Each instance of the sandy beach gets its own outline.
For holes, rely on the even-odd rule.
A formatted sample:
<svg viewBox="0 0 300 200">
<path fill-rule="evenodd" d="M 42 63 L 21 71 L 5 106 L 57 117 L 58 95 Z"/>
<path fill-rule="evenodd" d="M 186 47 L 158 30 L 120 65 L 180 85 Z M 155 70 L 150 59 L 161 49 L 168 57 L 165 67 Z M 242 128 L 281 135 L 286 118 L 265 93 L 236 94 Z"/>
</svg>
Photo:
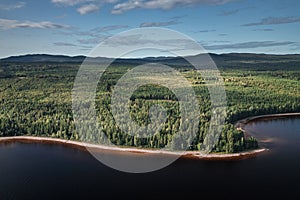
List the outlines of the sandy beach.
<svg viewBox="0 0 300 200">
<path fill-rule="evenodd" d="M 28 142 L 51 143 L 56 143 L 70 146 L 82 149 L 88 149 L 89 151 L 93 150 L 113 151 L 117 153 L 120 152 L 126 152 L 134 154 L 139 154 L 143 153 L 150 154 L 156 154 L 174 156 L 180 156 L 183 158 L 193 159 L 210 160 L 222 160 L 241 159 L 253 156 L 263 152 L 267 151 L 267 149 L 263 148 L 236 153 L 231 153 L 229 154 L 221 153 L 201 154 L 197 151 L 188 151 L 178 152 L 159 150 L 150 149 L 128 148 L 124 148 L 113 146 L 108 146 L 85 143 L 84 142 L 67 140 L 62 139 L 42 137 L 28 136 L 14 136 L 12 137 L 4 137 L 0 138 L 0 142 Z"/>
<path fill-rule="evenodd" d="M 255 156 L 269 150 L 265 148 L 261 148 L 253 150 L 245 151 L 246 152 L 232 153 L 227 154 L 225 153 L 218 153 L 202 154 L 198 151 L 181 151 L 183 152 L 175 151 L 177 152 L 172 151 L 149 149 L 145 149 L 126 147 L 108 146 L 95 144 L 91 144 L 78 141 L 67 140 L 55 138 L 42 137 L 28 136 L 14 136 L 12 137 L 1 137 L 0 142 L 28 142 L 49 143 L 53 143 L 71 146 L 73 147 L 91 151 L 93 150 L 100 151 L 108 151 L 117 153 L 120 152 L 126 152 L 130 154 L 150 154 L 176 156 L 181 156 L 181 158 L 195 159 L 206 160 L 234 160 L 247 158 Z M 255 116 L 243 119 L 236 122 L 235 125 L 238 129 L 244 131 L 243 128 L 245 125 L 251 121 L 258 120 L 273 118 L 285 117 L 296 116 L 300 116 L 300 113 L 287 113 L 283 114 L 279 114 L 265 115 Z"/>
</svg>

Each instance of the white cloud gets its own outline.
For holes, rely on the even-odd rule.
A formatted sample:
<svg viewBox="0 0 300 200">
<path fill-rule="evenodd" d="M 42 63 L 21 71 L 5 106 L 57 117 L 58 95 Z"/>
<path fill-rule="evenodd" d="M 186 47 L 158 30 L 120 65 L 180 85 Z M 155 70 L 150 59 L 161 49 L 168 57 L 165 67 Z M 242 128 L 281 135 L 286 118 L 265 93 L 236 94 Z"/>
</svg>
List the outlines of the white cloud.
<svg viewBox="0 0 300 200">
<path fill-rule="evenodd" d="M 71 28 L 71 26 L 60 24 L 53 23 L 48 21 L 35 22 L 31 21 L 24 21 L 12 20 L 0 18 L 0 29 L 5 29 L 24 28 L 30 28 L 49 29 L 66 29 Z"/>
<path fill-rule="evenodd" d="M 51 0 L 52 3 L 65 5 L 72 6 L 83 3 L 91 2 L 95 0 Z"/>
<path fill-rule="evenodd" d="M 105 4 L 113 4 L 112 14 L 120 14 L 130 10 L 141 8 L 146 9 L 159 9 L 166 10 L 175 8 L 180 6 L 187 7 L 185 6 L 204 5 L 220 5 L 239 0 L 127 0 L 123 1 L 117 0 L 51 0 L 51 2 L 58 5 L 73 6 L 81 6 L 76 10 L 81 14 L 85 14 L 99 10 L 100 7 Z"/>
<path fill-rule="evenodd" d="M 2 4 L 0 4 L 0 10 L 4 10 L 8 11 L 16 9 L 19 9 L 25 6 L 27 4 L 24 2 L 16 2 L 18 3 L 6 5 Z"/>
<path fill-rule="evenodd" d="M 92 45 L 98 44 L 106 39 L 106 37 L 94 37 L 96 38 L 81 39 L 76 40 L 81 44 L 89 45 L 90 44 L 94 44 Z"/>
<path fill-rule="evenodd" d="M 93 48 L 92 47 L 84 45 L 80 45 L 72 43 L 66 42 L 55 42 L 52 44 L 56 46 L 67 47 L 79 47 L 89 49 Z"/>
<path fill-rule="evenodd" d="M 228 3 L 237 0 L 146 0 L 129 0 L 129 1 L 117 4 L 113 7 L 112 13 L 115 14 L 120 14 L 130 10 L 139 8 L 150 9 L 161 9 L 166 10 L 174 8 L 180 6 L 204 5 L 220 5 Z"/>
<path fill-rule="evenodd" d="M 118 2 L 120 0 L 51 0 L 51 2 L 58 5 L 71 6 L 76 6 L 77 8 L 77 12 L 78 12 L 82 15 L 88 14 L 91 13 L 98 11 L 103 4 L 110 3 L 110 4 Z"/>
<path fill-rule="evenodd" d="M 107 32 L 116 30 L 120 29 L 124 29 L 130 27 L 127 25 L 111 25 L 109 26 L 100 27 L 93 29 L 92 28 L 92 32 Z"/>
<path fill-rule="evenodd" d="M 253 42 L 249 42 L 235 43 L 229 44 L 211 45 L 205 45 L 204 48 L 208 50 L 220 50 L 237 49 L 249 49 L 267 47 L 282 46 L 291 45 L 295 44 L 295 42 L 287 41 L 282 42 L 274 41 L 251 41 Z"/>
<path fill-rule="evenodd" d="M 88 5 L 84 5 L 77 9 L 78 12 L 82 15 L 83 15 L 94 12 L 98 11 L 100 8 L 98 5 L 92 4 L 86 4 Z"/>
<path fill-rule="evenodd" d="M 137 8 L 141 8 L 143 3 L 139 0 L 132 0 L 130 1 L 118 4 L 113 7 L 112 13 L 115 14 L 120 14 L 129 10 L 135 9 Z"/>
<path fill-rule="evenodd" d="M 300 17 L 268 17 L 270 18 L 265 18 L 263 19 L 259 22 L 244 24 L 241 26 L 253 26 L 268 25 L 285 24 L 289 23 L 293 23 L 300 22 Z"/>
<path fill-rule="evenodd" d="M 63 46 L 74 47 L 78 46 L 76 44 L 65 42 L 54 42 L 53 44 L 57 46 Z"/>
<path fill-rule="evenodd" d="M 183 49 L 198 49 L 198 48 L 197 44 L 195 47 L 195 42 L 191 40 L 187 39 L 178 38 L 170 39 L 165 38 L 161 39 L 162 38 L 158 38 L 155 40 L 149 39 L 144 37 L 143 34 L 131 34 L 127 35 L 121 35 L 115 36 L 112 38 L 103 42 L 104 47 L 105 46 L 122 48 L 124 46 L 132 46 L 145 45 L 154 46 L 158 48 L 165 49 L 171 49 L 179 47 Z"/>
<path fill-rule="evenodd" d="M 172 21 L 160 22 L 145 22 L 140 24 L 140 27 L 162 27 L 166 26 L 175 25 L 179 23 L 177 20 L 170 20 Z"/>
<path fill-rule="evenodd" d="M 51 0 L 51 2 L 55 4 L 59 4 L 63 5 L 72 6 L 81 4 L 92 3 L 100 3 L 98 4 L 107 3 L 115 3 L 119 1 L 120 0 Z"/>
</svg>

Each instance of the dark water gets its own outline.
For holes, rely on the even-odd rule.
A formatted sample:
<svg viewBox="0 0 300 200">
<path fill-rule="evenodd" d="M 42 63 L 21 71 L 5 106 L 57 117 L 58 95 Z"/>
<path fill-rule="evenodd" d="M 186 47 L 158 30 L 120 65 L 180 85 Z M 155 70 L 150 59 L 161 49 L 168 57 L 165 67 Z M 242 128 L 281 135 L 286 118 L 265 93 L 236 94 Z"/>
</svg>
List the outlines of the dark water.
<svg viewBox="0 0 300 200">
<path fill-rule="evenodd" d="M 226 198 L 237 199 L 259 199 L 263 198 L 274 199 L 275 197 L 300 199 L 300 118 L 290 118 L 257 122 L 247 125 L 246 129 L 262 140 L 267 141 L 261 144 L 272 150 L 253 158 L 235 161 L 200 161 L 181 159 L 169 166 L 158 171 L 144 174 L 132 174 L 120 172 L 109 168 L 103 165 L 96 160 L 87 152 L 65 146 L 52 144 L 25 143 L 17 142 L 6 144 L 0 144 L 0 199 L 115 199 L 119 198 L 126 199 L 204 199 Z"/>
</svg>

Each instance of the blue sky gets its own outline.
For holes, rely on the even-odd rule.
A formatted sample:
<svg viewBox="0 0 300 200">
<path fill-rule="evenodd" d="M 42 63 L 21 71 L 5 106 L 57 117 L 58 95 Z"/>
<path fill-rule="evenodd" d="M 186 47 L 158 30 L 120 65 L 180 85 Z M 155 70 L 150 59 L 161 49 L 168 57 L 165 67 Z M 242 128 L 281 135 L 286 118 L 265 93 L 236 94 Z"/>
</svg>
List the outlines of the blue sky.
<svg viewBox="0 0 300 200">
<path fill-rule="evenodd" d="M 300 1 L 296 0 L 170 0 L 37 0 L 23 0 L 19 1 L 11 0 L 0 0 L 0 57 L 5 57 L 13 55 L 41 53 L 71 55 L 86 55 L 102 40 L 117 33 L 139 27 L 161 27 L 173 29 L 189 36 L 201 44 L 207 51 L 215 53 L 242 52 L 260 53 L 291 54 L 300 53 Z"/>
</svg>

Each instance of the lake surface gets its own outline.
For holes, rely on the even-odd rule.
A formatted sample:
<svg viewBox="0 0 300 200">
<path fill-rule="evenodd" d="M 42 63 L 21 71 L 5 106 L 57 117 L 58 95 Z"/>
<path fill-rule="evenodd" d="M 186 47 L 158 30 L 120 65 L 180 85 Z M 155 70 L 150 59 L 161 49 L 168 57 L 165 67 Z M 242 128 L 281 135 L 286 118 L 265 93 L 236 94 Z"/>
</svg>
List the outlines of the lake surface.
<svg viewBox="0 0 300 200">
<path fill-rule="evenodd" d="M 210 199 L 231 197 L 233 199 L 260 199 L 264 197 L 271 198 L 279 197 L 299 199 L 300 191 L 300 118 L 290 118 L 252 122 L 246 125 L 245 129 L 256 137 L 263 141 L 260 146 L 268 147 L 270 151 L 249 159 L 233 161 L 205 161 L 180 159 L 164 169 L 146 174 L 131 174 L 117 171 L 107 167 L 96 160 L 87 152 L 57 144 L 24 143 L 20 142 L 4 143 L 0 144 L 0 199 L 109 199 L 123 198 L 129 199 L 156 198 L 164 198 L 169 199 L 174 196 L 178 198 L 187 199 L 193 197 L 193 199 L 207 199 L 209 194 Z"/>
</svg>

